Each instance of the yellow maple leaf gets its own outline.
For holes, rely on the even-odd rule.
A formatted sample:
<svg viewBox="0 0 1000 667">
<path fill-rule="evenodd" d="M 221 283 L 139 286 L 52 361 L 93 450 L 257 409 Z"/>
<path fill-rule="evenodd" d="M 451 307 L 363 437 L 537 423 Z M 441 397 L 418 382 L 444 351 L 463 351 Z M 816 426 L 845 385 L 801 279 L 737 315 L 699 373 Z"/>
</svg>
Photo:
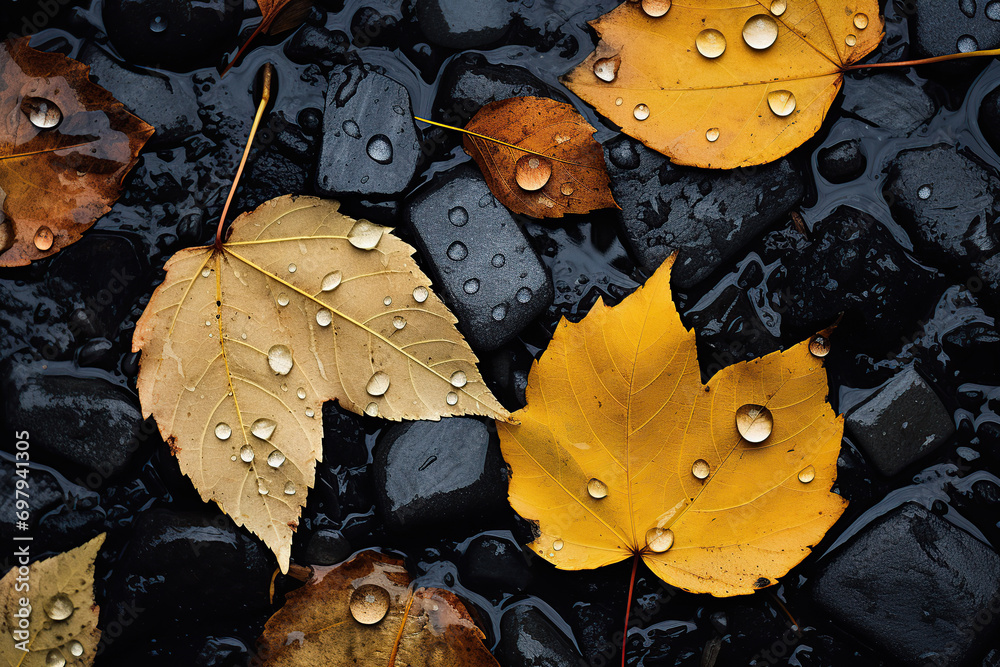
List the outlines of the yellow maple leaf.
<svg viewBox="0 0 1000 667">
<path fill-rule="evenodd" d="M 702 385 L 693 334 L 682 326 L 669 289 L 670 257 L 644 285 L 613 309 L 599 301 L 580 324 L 561 322 L 549 346 L 531 370 L 526 391 L 528 406 L 512 415 L 520 424 L 498 423 L 503 455 L 513 471 L 509 491 L 511 505 L 521 516 L 538 522 L 540 534 L 530 548 L 560 569 L 585 569 L 611 564 L 637 554 L 661 579 L 684 590 L 724 596 L 748 593 L 773 583 L 807 555 L 847 507 L 846 500 L 832 492 L 844 424 L 827 403 L 827 377 L 820 358 L 810 353 L 810 340 L 764 357 L 726 367 Z"/>
<path fill-rule="evenodd" d="M 717 168 L 731 168 L 766 163 L 782 157 L 815 134 L 843 83 L 843 71 L 876 48 L 884 33 L 877 0 L 699 0 L 695 2 L 652 2 L 670 7 L 664 15 L 652 16 L 637 2 L 626 2 L 591 24 L 602 39 L 593 54 L 562 79 L 569 88 L 629 134 L 680 164 Z"/>
<path fill-rule="evenodd" d="M 340 214 L 337 202 L 308 197 L 283 196 L 235 219 L 225 245 L 182 249 L 167 262 L 164 282 L 157 288 L 136 327 L 132 351 L 143 351 L 137 385 L 144 416 L 154 416 L 161 432 L 204 500 L 215 502 L 240 525 L 246 525 L 276 553 L 282 571 L 287 571 L 292 537 L 322 453 L 322 403 L 334 399 L 349 411 L 396 420 L 475 414 L 504 419 L 509 416 L 486 387 L 476 367 L 477 358 L 457 330 L 454 316 L 430 289 L 430 282 L 412 259 L 413 248 L 391 234 L 389 229 Z"/>
</svg>

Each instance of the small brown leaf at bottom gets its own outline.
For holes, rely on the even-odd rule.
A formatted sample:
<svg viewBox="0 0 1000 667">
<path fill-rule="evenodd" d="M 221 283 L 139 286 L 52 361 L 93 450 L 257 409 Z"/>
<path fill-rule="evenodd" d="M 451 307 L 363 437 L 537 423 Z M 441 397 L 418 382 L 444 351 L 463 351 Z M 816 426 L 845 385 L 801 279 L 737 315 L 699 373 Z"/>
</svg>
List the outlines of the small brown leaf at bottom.
<svg viewBox="0 0 1000 667">
<path fill-rule="evenodd" d="M 510 210 L 536 218 L 561 217 L 569 213 L 578 214 L 598 209 L 617 206 L 611 192 L 602 147 L 593 137 L 595 130 L 571 105 L 546 98 L 516 97 L 491 103 L 483 107 L 466 126 L 464 130 L 496 139 L 511 146 L 468 134 L 464 135 L 464 147 L 480 167 L 493 194 Z"/>
</svg>

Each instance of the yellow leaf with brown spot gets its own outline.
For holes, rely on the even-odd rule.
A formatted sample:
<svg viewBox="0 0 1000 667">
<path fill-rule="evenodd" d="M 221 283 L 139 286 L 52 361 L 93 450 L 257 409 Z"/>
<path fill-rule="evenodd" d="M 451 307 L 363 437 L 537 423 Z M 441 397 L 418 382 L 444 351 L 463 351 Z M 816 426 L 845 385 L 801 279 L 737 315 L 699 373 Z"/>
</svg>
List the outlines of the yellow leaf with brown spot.
<svg viewBox="0 0 1000 667">
<path fill-rule="evenodd" d="M 815 134 L 842 85 L 844 70 L 875 49 L 884 35 L 878 0 L 699 0 L 695 2 L 651 3 L 670 6 L 664 15 L 652 17 L 642 6 L 648 3 L 626 2 L 591 24 L 600 38 L 596 51 L 562 79 L 570 89 L 630 135 L 679 164 L 718 168 L 731 168 L 761 164 L 781 158 Z"/>
<path fill-rule="evenodd" d="M 683 328 L 668 287 L 672 257 L 638 290 L 612 309 L 599 301 L 578 325 L 562 320 L 548 348 L 531 369 L 526 392 L 527 406 L 512 416 L 521 423 L 498 423 L 503 454 L 512 471 L 509 493 L 511 505 L 521 516 L 536 521 L 541 532 L 530 548 L 560 569 L 586 569 L 611 564 L 637 554 L 664 581 L 688 591 L 724 596 L 748 593 L 773 583 L 803 559 L 843 512 L 848 502 L 833 492 L 844 419 L 835 415 L 826 400 L 828 385 L 822 360 L 809 352 L 810 340 L 758 359 L 729 366 L 702 385 L 693 332 Z"/>
<path fill-rule="evenodd" d="M 199 247 L 181 250 L 166 263 L 166 278 L 157 288 L 136 327 L 132 351 L 143 351 L 137 386 L 145 417 L 154 416 L 161 432 L 204 500 L 215 502 L 240 525 L 246 525 L 276 553 L 282 571 L 287 571 L 293 531 L 314 481 L 315 463 L 322 458 L 322 403 L 332 399 L 353 412 L 391 419 L 434 419 L 454 415 L 487 415 L 501 420 L 510 416 L 488 390 L 476 367 L 477 358 L 456 329 L 454 316 L 431 290 L 430 281 L 412 260 L 413 249 L 385 228 L 340 214 L 338 202 L 285 195 L 235 219 L 223 248 Z"/>
</svg>

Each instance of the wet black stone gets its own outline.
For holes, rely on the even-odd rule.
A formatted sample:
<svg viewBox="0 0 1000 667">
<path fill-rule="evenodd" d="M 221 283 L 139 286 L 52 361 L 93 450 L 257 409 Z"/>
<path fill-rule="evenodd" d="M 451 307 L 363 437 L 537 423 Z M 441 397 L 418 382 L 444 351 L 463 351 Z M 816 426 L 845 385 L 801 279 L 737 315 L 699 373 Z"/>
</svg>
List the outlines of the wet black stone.
<svg viewBox="0 0 1000 667">
<path fill-rule="evenodd" d="M 464 584 L 475 590 L 491 593 L 502 591 L 523 592 L 531 582 L 532 575 L 524 554 L 519 545 L 508 539 L 492 535 L 483 535 L 473 539 L 468 546 L 464 555 L 461 566 L 462 580 Z"/>
<path fill-rule="evenodd" d="M 906 368 L 865 402 L 848 414 L 845 426 L 853 440 L 882 474 L 893 475 L 917 460 L 929 454 L 949 439 L 956 432 L 951 416 L 932 389 L 913 368 Z"/>
<path fill-rule="evenodd" d="M 322 146 L 317 171 L 317 187 L 323 193 L 332 197 L 339 193 L 378 194 L 389 195 L 402 192 L 413 177 L 420 155 L 417 131 L 412 118 L 409 95 L 404 87 L 389 77 L 356 65 L 334 68 L 326 98 Z M 391 152 L 387 155 L 373 149 L 384 145 L 383 138 L 391 145 Z"/>
<path fill-rule="evenodd" d="M 107 370 L 113 370 L 118 360 L 118 354 L 112 342 L 104 338 L 96 338 L 89 341 L 80 347 L 77 358 L 78 362 L 81 366 L 98 367 Z"/>
<path fill-rule="evenodd" d="M 250 210 L 271 199 L 286 194 L 311 194 L 309 174 L 302 162 L 286 156 L 274 150 L 264 150 L 257 154 L 249 171 L 249 178 L 245 185 L 241 187 L 237 201 L 239 209 Z"/>
<path fill-rule="evenodd" d="M 911 20 L 913 39 L 912 45 L 914 57 L 923 58 L 944 55 L 966 50 L 980 50 L 997 48 L 1000 44 L 1000 22 L 987 17 L 986 10 L 989 0 L 979 0 L 970 4 L 967 0 L 912 0 L 915 10 Z M 967 36 L 974 38 L 975 44 L 970 48 L 963 49 L 960 45 L 960 40 Z M 961 9 L 963 5 L 967 7 L 976 6 L 971 17 Z M 947 63 L 953 69 L 957 63 Z"/>
<path fill-rule="evenodd" d="M 615 632 L 621 632 L 621 611 L 616 612 L 608 604 L 601 602 L 581 602 L 573 604 L 572 615 L 568 618 L 574 631 L 574 635 L 584 656 L 591 665 L 603 664 L 608 665 L 614 664 L 614 657 L 621 654 L 621 641 L 612 641 L 619 637 Z"/>
<path fill-rule="evenodd" d="M 26 468 L 16 466 L 13 458 L 0 457 L 0 521 L 0 538 L 11 545 L 17 518 L 17 500 L 27 500 L 29 515 L 27 520 L 30 530 L 34 529 L 38 522 L 45 514 L 63 501 L 64 495 L 59 484 L 52 474 L 35 466 L 30 466 L 27 476 L 30 486 L 27 498 L 19 498 L 16 494 L 16 483 L 18 479 L 25 479 L 16 473 Z M 14 426 L 8 436 L 10 449 L 15 451 L 16 435 L 21 430 Z M 32 431 L 28 430 L 27 442 L 32 446 Z M 7 559 L 10 554 L 4 554 L 0 559 Z M 14 563 L 7 563 L 10 568 Z M 33 534 L 26 532 L 22 534 Z"/>
<path fill-rule="evenodd" d="M 829 147 L 822 149 L 817 157 L 817 165 L 819 173 L 826 179 L 832 183 L 843 183 L 855 179 L 863 173 L 866 167 L 867 161 L 861 149 L 861 143 L 857 140 L 846 140 Z"/>
<path fill-rule="evenodd" d="M 476 2 L 469 2 L 465 0 L 417 0 L 417 12 L 418 24 L 425 37 L 431 42 L 448 48 L 461 49 L 480 48 L 500 40 L 510 27 L 513 16 L 514 6 L 507 0 L 480 0 Z"/>
<path fill-rule="evenodd" d="M 917 666 L 934 665 L 949 667 L 966 664 L 988 645 L 1000 618 L 1000 559 L 990 547 L 916 503 L 906 503 L 871 523 L 828 561 L 812 590 L 812 599 L 832 616 L 835 621 L 904 664 Z"/>
<path fill-rule="evenodd" d="M 4 386 L 19 387 L 17 392 L 7 392 L 4 397 L 8 424 L 30 426 L 32 450 L 57 462 L 68 461 L 98 473 L 105 479 L 115 476 L 125 468 L 141 442 L 137 437 L 139 424 L 143 421 L 138 408 L 138 401 L 130 392 L 101 379 L 48 374 L 41 369 L 41 364 L 10 364 L 3 374 Z"/>
<path fill-rule="evenodd" d="M 46 548 L 56 551 L 64 551 L 74 548 L 95 537 L 105 530 L 105 511 L 92 507 L 91 509 L 68 509 L 64 511 L 43 516 L 39 522 L 38 529 L 44 536 Z"/>
<path fill-rule="evenodd" d="M 188 81 L 179 77 L 171 78 L 149 70 L 139 71 L 129 68 L 95 45 L 88 42 L 81 50 L 77 59 L 90 66 L 90 79 L 106 89 L 131 112 L 155 128 L 149 145 L 176 143 L 200 130 L 196 96 Z"/>
<path fill-rule="evenodd" d="M 895 72 L 880 72 L 870 76 L 858 79 L 848 78 L 845 83 L 843 102 L 841 108 L 845 114 L 854 116 L 873 126 L 889 130 L 900 136 L 908 134 L 927 121 L 937 112 L 937 105 L 918 83 L 914 82 L 905 75 Z"/>
<path fill-rule="evenodd" d="M 406 215 L 424 259 L 429 263 L 436 289 L 450 304 L 459 322 L 459 327 L 469 342 L 478 349 L 492 350 L 510 340 L 548 307 L 554 297 L 551 279 L 526 236 L 506 209 L 496 201 L 478 170 L 466 164 L 442 175 L 407 206 Z"/>
<path fill-rule="evenodd" d="M 629 246 L 641 266 L 652 273 L 673 250 L 680 251 L 672 276 L 675 287 L 690 287 L 710 274 L 744 245 L 787 214 L 800 200 L 804 192 L 801 175 L 787 159 L 752 169 L 724 171 L 674 166 L 663 156 L 650 150 L 627 137 L 622 136 L 605 144 L 613 195 L 621 207 L 620 218 Z M 639 156 L 640 164 L 636 167 L 613 156 L 633 153 Z M 619 146 L 619 142 L 630 142 L 631 152 Z"/>
<path fill-rule="evenodd" d="M 382 46 L 394 48 L 399 44 L 401 36 L 401 27 L 398 17 L 388 13 L 384 14 L 374 7 L 361 7 L 351 19 L 351 29 L 352 41 L 354 45 L 362 48 L 370 46 Z"/>
<path fill-rule="evenodd" d="M 305 552 L 305 562 L 311 565 L 332 565 L 344 561 L 352 552 L 351 545 L 340 531 L 331 529 L 321 529 L 314 532 L 309 538 Z"/>
<path fill-rule="evenodd" d="M 462 417 L 454 417 L 437 421 L 408 422 L 396 425 L 387 430 L 375 449 L 373 470 L 378 497 L 377 506 L 389 530 L 408 531 L 419 529 L 447 530 L 493 513 L 506 504 L 506 483 L 497 435 L 480 420 Z"/>
<path fill-rule="evenodd" d="M 303 132 L 311 136 L 318 134 L 322 128 L 322 112 L 318 109 L 309 107 L 300 111 L 296 119 Z"/>
<path fill-rule="evenodd" d="M 345 65 L 351 61 L 350 45 L 347 35 L 341 31 L 331 30 L 311 25 L 305 25 L 294 33 L 283 49 L 285 54 L 292 62 L 303 64 L 313 63 L 326 67 L 331 67 L 338 64 Z"/>
<path fill-rule="evenodd" d="M 237 527 L 225 515 L 153 509 L 142 513 L 136 520 L 128 545 L 117 564 L 108 587 L 108 600 L 101 613 L 111 618 L 128 614 L 130 609 L 139 608 L 142 621 L 126 628 L 130 636 L 159 635 L 176 632 L 183 628 L 205 630 L 206 625 L 246 621 L 248 616 L 268 609 L 268 592 L 270 577 L 274 569 L 274 557 L 262 544 Z"/>
<path fill-rule="evenodd" d="M 994 222 L 1000 214 L 1000 180 L 990 171 L 948 144 L 938 144 L 931 147 L 903 151 L 895 158 L 886 187 L 886 195 L 895 219 L 903 223 L 914 236 L 918 248 L 932 258 L 951 262 L 964 269 L 977 273 L 987 288 L 995 293 L 1000 287 L 1000 262 L 997 258 L 1000 238 Z"/>
<path fill-rule="evenodd" d="M 498 652 L 503 658 L 506 667 L 582 667 L 586 664 L 566 637 L 537 608 L 526 605 L 519 605 L 506 612 L 501 619 L 501 636 Z"/>
<path fill-rule="evenodd" d="M 1000 86 L 987 94 L 983 99 L 978 114 L 978 125 L 983 134 L 995 152 L 1000 153 Z"/>
<path fill-rule="evenodd" d="M 228 0 L 205 0 L 197 3 L 184 0 L 107 0 L 103 5 L 104 25 L 115 49 L 130 62 L 158 67 L 181 68 L 197 65 L 214 65 L 221 48 L 235 43 L 242 15 L 242 3 L 235 3 Z"/>
</svg>

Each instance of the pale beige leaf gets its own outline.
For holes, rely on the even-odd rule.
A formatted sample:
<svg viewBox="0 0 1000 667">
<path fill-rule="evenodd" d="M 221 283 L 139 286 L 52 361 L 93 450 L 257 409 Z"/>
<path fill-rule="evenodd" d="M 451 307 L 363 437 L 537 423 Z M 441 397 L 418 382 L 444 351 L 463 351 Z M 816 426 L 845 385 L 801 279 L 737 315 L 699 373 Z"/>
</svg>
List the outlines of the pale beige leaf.
<svg viewBox="0 0 1000 667">
<path fill-rule="evenodd" d="M 0 654 L 8 667 L 46 667 L 60 663 L 61 657 L 67 666 L 80 667 L 93 664 L 101 634 L 97 626 L 99 609 L 94 600 L 94 561 L 106 535 L 101 534 L 83 545 L 67 552 L 33 563 L 26 575 L 14 566 L 0 581 Z M 31 611 L 27 621 L 27 637 L 14 633 L 24 631 L 18 613 L 25 608 L 19 602 L 26 597 Z M 14 551 L 31 542 L 13 542 Z M 17 646 L 21 641 L 26 641 L 27 653 Z"/>
<path fill-rule="evenodd" d="M 321 403 L 335 399 L 346 409 L 388 419 L 433 419 L 453 415 L 485 415 L 503 420 L 510 416 L 489 392 L 476 368 L 477 359 L 454 326 L 456 319 L 430 289 L 430 282 L 412 259 L 413 248 L 382 227 L 338 213 L 338 202 L 285 195 L 237 218 L 222 252 L 208 246 L 181 250 L 166 263 L 167 274 L 137 325 L 132 348 L 143 352 L 138 389 L 144 413 L 153 417 L 203 499 L 217 502 L 238 524 L 247 526 L 276 553 L 282 571 L 287 571 L 292 535 L 314 480 L 315 463 L 322 458 Z M 285 347 L 291 364 L 274 354 Z"/>
</svg>

